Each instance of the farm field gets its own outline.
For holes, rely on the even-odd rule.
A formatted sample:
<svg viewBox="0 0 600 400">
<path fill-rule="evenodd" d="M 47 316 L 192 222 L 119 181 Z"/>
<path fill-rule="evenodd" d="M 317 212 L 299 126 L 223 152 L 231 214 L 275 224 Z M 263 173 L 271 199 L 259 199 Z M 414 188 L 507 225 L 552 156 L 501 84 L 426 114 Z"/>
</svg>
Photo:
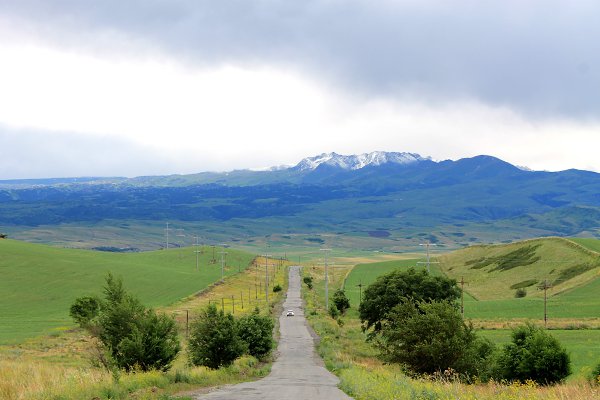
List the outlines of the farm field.
<svg viewBox="0 0 600 400">
<path fill-rule="evenodd" d="M 74 325 L 68 314 L 69 308 L 75 298 L 86 295 L 100 295 L 108 271 L 123 278 L 125 288 L 149 306 L 156 307 L 170 304 L 206 288 L 221 277 L 219 253 L 220 248 L 215 249 L 216 263 L 210 263 L 212 256 L 212 247 L 203 247 L 199 259 L 199 269 L 196 271 L 196 247 L 189 247 L 139 253 L 116 253 L 59 248 L 11 240 L 0 240 L 0 272 L 2 276 L 0 288 L 3 298 L 0 304 L 0 344 L 14 343 L 23 339 L 68 329 Z M 247 267 L 255 257 L 251 254 L 227 248 L 225 275 L 229 276 Z"/>
<path fill-rule="evenodd" d="M 543 290 L 538 290 L 539 279 L 526 287 L 527 295 L 523 298 L 515 298 L 511 282 L 521 282 L 539 274 L 547 273 L 557 284 L 548 289 L 547 311 L 548 327 L 571 353 L 573 365 L 572 379 L 582 379 L 600 360 L 600 299 L 597 295 L 600 291 L 600 274 L 599 254 L 593 252 L 594 245 L 600 241 L 592 240 L 575 243 L 564 239 L 551 238 L 525 241 L 507 245 L 481 246 L 459 250 L 436 258 L 440 263 L 431 265 L 432 274 L 445 274 L 459 281 L 464 275 L 465 285 L 464 310 L 466 319 L 471 320 L 481 333 L 498 344 L 506 343 L 509 339 L 511 327 L 529 321 L 544 326 L 544 303 Z M 410 259 L 357 265 L 345 278 L 345 290 L 355 311 L 359 301 L 359 285 L 362 281 L 363 290 L 379 276 L 395 269 L 415 267 L 418 260 Z M 491 271 L 507 256 L 519 265 L 504 271 Z M 558 277 L 565 276 L 562 271 L 575 271 L 561 282 Z M 480 268 L 469 268 L 476 264 L 470 261 L 475 260 L 486 266 Z M 559 258 L 569 262 L 563 263 L 550 263 Z M 527 255 L 522 249 L 530 250 L 533 246 L 536 250 Z M 358 318 L 354 310 L 348 317 Z M 577 269 L 581 265 L 587 266 L 582 269 Z M 519 260 L 519 250 L 523 256 Z M 487 260 L 495 257 L 489 264 Z M 421 263 L 418 268 L 424 268 Z"/>
</svg>

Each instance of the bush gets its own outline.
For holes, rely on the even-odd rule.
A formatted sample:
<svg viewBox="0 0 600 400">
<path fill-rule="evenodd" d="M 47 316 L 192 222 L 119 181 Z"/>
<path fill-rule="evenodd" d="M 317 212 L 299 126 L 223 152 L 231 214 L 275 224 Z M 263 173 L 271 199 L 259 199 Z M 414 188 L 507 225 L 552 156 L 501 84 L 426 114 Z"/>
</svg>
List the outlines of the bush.
<svg viewBox="0 0 600 400">
<path fill-rule="evenodd" d="M 520 288 L 516 290 L 515 294 L 515 298 L 522 298 L 526 297 L 527 293 L 527 290 L 524 288 Z"/>
<path fill-rule="evenodd" d="M 600 383 L 600 362 L 592 371 L 589 376 L 590 383 L 593 385 L 599 385 Z"/>
<path fill-rule="evenodd" d="M 273 292 L 276 293 L 282 291 L 282 287 L 278 284 L 276 284 L 273 288 Z"/>
<path fill-rule="evenodd" d="M 100 299 L 94 296 L 86 296 L 77 298 L 70 308 L 70 315 L 82 328 L 86 328 L 90 323 L 93 319 L 97 317 L 99 313 L 101 304 Z"/>
<path fill-rule="evenodd" d="M 469 375 L 480 375 L 485 365 L 485 359 L 489 357 L 493 349 L 491 342 L 478 340 L 471 325 L 465 324 L 459 312 L 453 304 L 442 301 L 416 303 L 412 302 L 406 302 L 399 304 L 392 309 L 382 327 L 377 345 L 381 352 L 382 357 L 385 361 L 403 364 L 409 372 L 417 374 L 430 374 L 447 370 L 451 368 L 459 373 Z"/>
<path fill-rule="evenodd" d="M 188 348 L 188 355 L 191 364 L 207 366 L 212 369 L 216 369 L 222 366 L 228 366 L 232 364 L 234 360 L 243 354 L 247 351 L 247 345 L 240 337 L 238 333 L 238 326 L 235 320 L 231 314 L 224 314 L 223 310 L 217 311 L 216 305 L 212 304 L 203 310 L 199 319 L 192 323 L 190 331 L 190 336 Z"/>
<path fill-rule="evenodd" d="M 152 369 L 167 371 L 180 350 L 176 326 L 174 319 L 163 315 L 158 315 L 151 309 L 147 309 L 135 298 L 127 294 L 122 285 L 122 281 L 109 274 L 106 279 L 106 285 L 104 289 L 105 299 L 100 305 L 97 318 L 88 320 L 85 326 L 91 334 L 100 340 L 102 357 L 107 356 L 102 362 L 106 367 L 115 366 L 122 369 L 147 371 Z M 82 305 L 88 305 L 84 309 L 93 309 L 93 301 L 84 301 L 79 298 L 71 308 L 78 315 L 88 315 L 79 311 Z"/>
<path fill-rule="evenodd" d="M 373 329 L 369 336 L 371 339 L 379 331 L 389 311 L 400 303 L 410 300 L 417 303 L 435 301 L 452 301 L 458 299 L 460 295 L 460 290 L 457 286 L 456 281 L 442 276 L 431 276 L 425 270 L 416 271 L 413 267 L 405 271 L 397 270 L 377 278 L 375 282 L 366 288 L 362 302 L 359 307 L 360 318 L 363 325 L 363 330 Z"/>
<path fill-rule="evenodd" d="M 331 304 L 328 311 L 330 316 L 335 319 L 339 316 L 340 313 L 337 307 L 333 304 Z"/>
<path fill-rule="evenodd" d="M 338 310 L 340 311 L 340 313 L 344 314 L 347 309 L 350 308 L 350 303 L 348 298 L 343 290 L 339 289 L 334 293 L 333 298 L 333 302 Z"/>
<path fill-rule="evenodd" d="M 312 289 L 313 285 L 313 278 L 310 276 L 304 276 L 303 278 L 303 282 L 307 285 L 308 289 Z"/>
<path fill-rule="evenodd" d="M 569 355 L 556 339 L 545 331 L 530 324 L 515 328 L 512 333 L 512 342 L 504 346 L 502 353 L 498 357 L 496 369 L 494 373 L 495 378 L 524 382 L 530 380 L 543 385 L 558 383 L 564 380 L 571 372 Z"/>
<path fill-rule="evenodd" d="M 274 344 L 272 337 L 274 325 L 273 319 L 268 316 L 263 316 L 259 315 L 259 311 L 257 307 L 252 314 L 243 317 L 238 320 L 238 334 L 242 341 L 245 342 L 249 354 L 259 359 L 263 359 L 270 354 Z"/>
</svg>

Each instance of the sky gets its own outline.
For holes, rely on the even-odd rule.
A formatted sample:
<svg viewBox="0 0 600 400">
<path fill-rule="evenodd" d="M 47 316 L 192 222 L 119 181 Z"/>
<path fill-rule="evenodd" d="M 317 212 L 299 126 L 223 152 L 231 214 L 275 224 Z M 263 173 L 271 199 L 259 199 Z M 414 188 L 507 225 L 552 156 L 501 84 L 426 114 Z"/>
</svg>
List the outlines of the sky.
<svg viewBox="0 0 600 400">
<path fill-rule="evenodd" d="M 413 152 L 439 160 L 464 158 L 482 154 L 493 155 L 518 166 L 554 171 L 575 168 L 600 172 L 600 23 L 599 1 L 473 0 L 438 1 L 424 0 L 100 0 L 0 0 L 0 179 L 90 176 L 127 176 L 181 174 L 297 164 L 302 158 L 326 152 L 357 154 L 374 151 Z"/>
</svg>

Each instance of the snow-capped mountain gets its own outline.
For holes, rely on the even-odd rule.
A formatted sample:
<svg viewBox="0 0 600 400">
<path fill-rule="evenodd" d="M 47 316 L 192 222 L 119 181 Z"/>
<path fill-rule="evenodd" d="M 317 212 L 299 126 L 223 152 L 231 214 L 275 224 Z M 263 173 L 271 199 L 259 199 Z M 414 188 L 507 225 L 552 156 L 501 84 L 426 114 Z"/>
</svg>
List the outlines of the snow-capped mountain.
<svg viewBox="0 0 600 400">
<path fill-rule="evenodd" d="M 347 170 L 357 170 L 369 166 L 377 166 L 388 163 L 401 164 L 405 165 L 423 161 L 430 160 L 430 158 L 425 158 L 416 153 L 396 152 L 389 152 L 375 151 L 377 152 L 365 153 L 358 155 L 341 155 L 334 152 L 328 153 L 306 158 L 299 162 L 294 168 L 301 171 L 313 170 L 322 165 L 327 165 Z"/>
</svg>

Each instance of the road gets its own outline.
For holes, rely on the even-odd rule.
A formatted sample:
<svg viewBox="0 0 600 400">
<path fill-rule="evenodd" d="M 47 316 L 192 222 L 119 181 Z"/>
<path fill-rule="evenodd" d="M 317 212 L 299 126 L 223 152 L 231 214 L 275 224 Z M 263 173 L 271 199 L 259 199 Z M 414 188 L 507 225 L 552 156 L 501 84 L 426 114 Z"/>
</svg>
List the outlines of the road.
<svg viewBox="0 0 600 400">
<path fill-rule="evenodd" d="M 307 325 L 300 295 L 301 282 L 300 275 L 300 267 L 292 266 L 289 272 L 289 286 L 286 299 L 283 306 L 283 312 L 279 319 L 281 333 L 278 348 L 278 356 L 272 367 L 270 375 L 258 381 L 226 386 L 206 394 L 196 395 L 192 398 L 196 400 L 205 399 L 250 400 L 254 399 L 267 400 L 295 399 L 318 400 L 338 400 L 352 399 L 337 388 L 338 378 L 324 368 L 321 358 L 315 353 L 314 342 Z M 295 317 L 286 317 L 285 312 L 290 309 L 295 311 Z"/>
</svg>

